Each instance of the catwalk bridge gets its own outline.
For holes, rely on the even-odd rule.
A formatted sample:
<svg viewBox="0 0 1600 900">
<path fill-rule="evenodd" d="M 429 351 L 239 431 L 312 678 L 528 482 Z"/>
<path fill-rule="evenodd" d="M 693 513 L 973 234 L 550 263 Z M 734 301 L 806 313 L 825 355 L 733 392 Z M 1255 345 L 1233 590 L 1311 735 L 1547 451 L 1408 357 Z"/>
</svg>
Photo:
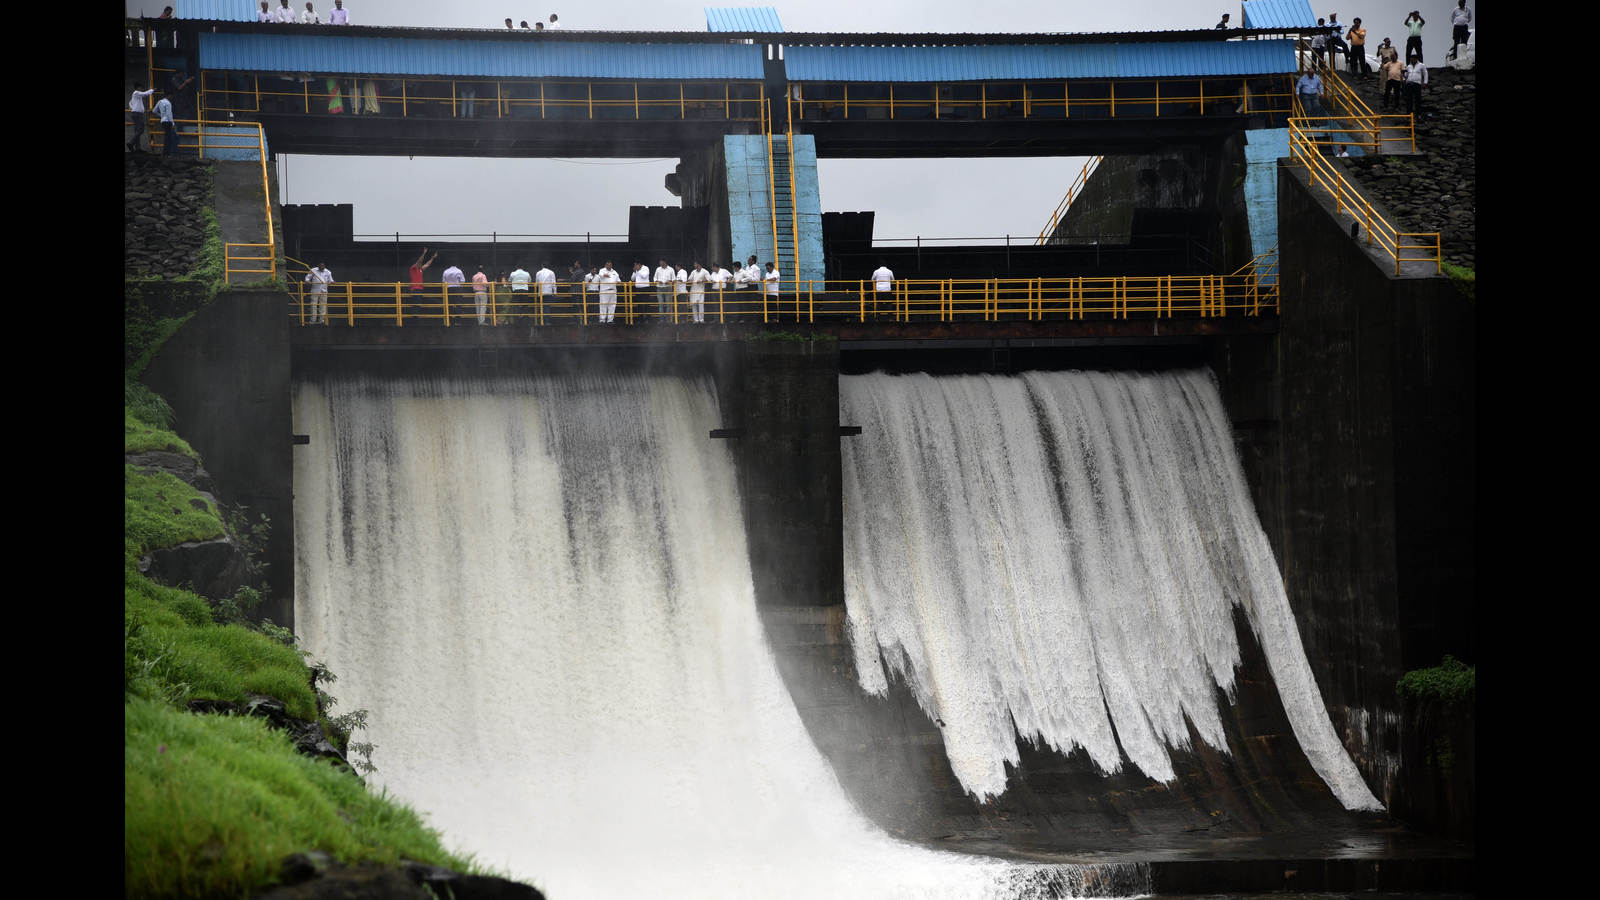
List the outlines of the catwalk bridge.
<svg viewBox="0 0 1600 900">
<path fill-rule="evenodd" d="M 151 47 L 150 68 L 197 71 L 201 117 L 260 120 L 280 153 L 467 156 L 675 156 L 728 134 L 761 134 L 763 123 L 815 135 L 818 152 L 826 156 L 1033 155 L 1142 152 L 1167 140 L 1218 134 L 1250 124 L 1280 126 L 1290 111 L 1297 27 L 1106 34 L 879 34 L 785 33 L 772 10 L 707 10 L 708 32 L 525 31 L 288 25 L 179 19 Z"/>
</svg>

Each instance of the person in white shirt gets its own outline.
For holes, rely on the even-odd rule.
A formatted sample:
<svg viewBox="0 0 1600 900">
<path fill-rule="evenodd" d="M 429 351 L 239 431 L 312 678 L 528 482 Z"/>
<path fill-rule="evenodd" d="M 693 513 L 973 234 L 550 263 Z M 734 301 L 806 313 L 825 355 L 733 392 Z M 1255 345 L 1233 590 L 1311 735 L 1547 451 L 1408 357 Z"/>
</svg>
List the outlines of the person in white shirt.
<svg viewBox="0 0 1600 900">
<path fill-rule="evenodd" d="M 529 273 L 519 265 L 518 267 L 511 272 L 508 278 L 513 292 L 527 292 L 532 279 Z"/>
<path fill-rule="evenodd" d="M 562 27 L 558 21 L 558 18 L 556 14 L 552 13 L 549 17 L 548 23 L 545 26 L 546 30 L 557 30 Z"/>
<path fill-rule="evenodd" d="M 296 20 L 295 12 L 289 5 L 289 0 L 280 0 L 280 7 L 274 11 L 275 15 L 274 20 L 279 23 L 293 24 Z"/>
<path fill-rule="evenodd" d="M 653 278 L 656 288 L 657 307 L 656 311 L 658 316 L 664 320 L 670 312 L 672 299 L 672 283 L 676 275 L 676 270 L 664 258 L 659 261 L 659 266 L 654 270 Z"/>
<path fill-rule="evenodd" d="M 459 290 L 455 286 L 463 284 L 465 280 L 464 272 L 457 266 L 453 265 L 441 272 L 442 288 L 446 307 L 452 299 L 459 301 L 461 297 Z"/>
<path fill-rule="evenodd" d="M 770 297 L 777 298 L 779 291 L 779 280 L 781 276 L 774 263 L 770 261 L 766 263 L 766 272 L 763 278 L 765 285 L 765 294 Z"/>
<path fill-rule="evenodd" d="M 686 284 L 688 275 L 687 271 L 680 267 L 676 271 L 673 284 L 674 290 L 673 320 L 676 321 L 677 310 L 681 307 L 687 292 Z"/>
<path fill-rule="evenodd" d="M 584 302 L 587 295 L 596 293 L 598 290 L 598 273 L 595 267 L 591 266 L 586 273 L 582 276 L 583 294 L 579 294 L 580 304 Z M 580 312 L 582 308 L 580 305 Z"/>
<path fill-rule="evenodd" d="M 173 155 L 178 143 L 178 137 L 173 116 L 172 105 L 168 97 L 164 97 L 154 105 L 154 112 L 158 117 L 164 132 L 163 157 L 169 157 Z"/>
<path fill-rule="evenodd" d="M 713 275 L 701 266 L 700 262 L 696 260 L 692 271 L 687 274 L 688 290 L 693 323 L 704 323 L 704 297 L 706 284 L 713 281 Z M 683 282 L 681 279 L 684 274 L 680 272 L 680 286 Z"/>
<path fill-rule="evenodd" d="M 329 24 L 334 25 L 347 25 L 349 22 L 349 12 L 342 5 L 342 0 L 334 0 L 334 8 L 330 13 Z"/>
<path fill-rule="evenodd" d="M 503 317 L 507 322 L 511 322 L 517 310 L 526 308 L 528 293 L 533 279 L 526 269 L 518 265 L 506 278 L 509 285 L 509 295 L 507 300 L 503 305 Z"/>
<path fill-rule="evenodd" d="M 633 292 L 632 303 L 637 304 L 642 303 L 649 293 L 651 285 L 651 271 L 643 262 L 636 262 L 632 278 L 633 284 Z M 635 306 L 631 308 L 633 315 L 640 315 L 639 309 Z"/>
<path fill-rule="evenodd" d="M 612 262 L 608 259 L 598 274 L 600 323 L 611 323 L 614 319 L 616 304 L 617 285 L 621 280 L 619 273 L 612 268 Z"/>
<path fill-rule="evenodd" d="M 145 133 L 147 117 L 145 104 L 154 93 L 154 89 L 142 90 L 143 86 L 142 82 L 136 82 L 129 103 L 129 109 L 133 114 L 133 135 L 126 145 L 131 152 L 139 152 L 138 142 L 141 136 Z"/>
<path fill-rule="evenodd" d="M 871 279 L 874 283 L 876 292 L 887 292 L 892 290 L 893 286 L 894 274 L 886 265 L 881 265 L 871 274 Z"/>
<path fill-rule="evenodd" d="M 1427 71 L 1420 57 L 1413 56 L 1411 62 L 1405 69 L 1405 81 L 1403 85 L 1405 108 L 1405 112 L 1415 115 L 1421 111 L 1421 101 L 1423 88 L 1428 82 Z"/>
<path fill-rule="evenodd" d="M 555 273 L 545 261 L 535 275 L 535 281 L 539 286 L 540 302 L 542 310 L 541 315 L 549 315 L 556 296 L 557 281 Z"/>
<path fill-rule="evenodd" d="M 744 269 L 745 281 L 753 288 L 760 289 L 763 278 L 763 274 L 756 255 L 750 256 Z"/>
<path fill-rule="evenodd" d="M 303 281 L 311 284 L 311 313 L 310 324 L 326 324 L 327 302 L 328 285 L 333 282 L 333 273 L 326 267 L 325 263 L 321 263 L 309 270 Z"/>
<path fill-rule="evenodd" d="M 726 267 L 714 265 L 711 271 L 710 283 L 717 296 L 719 303 L 719 310 L 721 309 L 722 293 L 733 277 Z"/>
<path fill-rule="evenodd" d="M 1469 42 L 1472 19 L 1472 10 L 1466 6 L 1466 0 L 1458 0 L 1458 7 L 1451 11 L 1452 37 L 1452 47 L 1449 53 L 1449 59 L 1456 59 L 1458 46 Z"/>
<path fill-rule="evenodd" d="M 261 0 L 260 5 L 260 10 L 258 14 L 258 23 L 270 23 L 276 21 L 275 16 L 269 5 L 268 0 Z"/>
<path fill-rule="evenodd" d="M 315 13 L 312 2 L 307 2 L 299 20 L 301 24 L 320 24 L 320 17 Z"/>
<path fill-rule="evenodd" d="M 878 269 L 873 272 L 870 279 L 874 285 L 874 300 L 872 312 L 876 315 L 883 312 L 886 304 L 892 304 L 892 294 L 894 279 L 894 273 L 885 265 L 881 265 Z"/>
</svg>

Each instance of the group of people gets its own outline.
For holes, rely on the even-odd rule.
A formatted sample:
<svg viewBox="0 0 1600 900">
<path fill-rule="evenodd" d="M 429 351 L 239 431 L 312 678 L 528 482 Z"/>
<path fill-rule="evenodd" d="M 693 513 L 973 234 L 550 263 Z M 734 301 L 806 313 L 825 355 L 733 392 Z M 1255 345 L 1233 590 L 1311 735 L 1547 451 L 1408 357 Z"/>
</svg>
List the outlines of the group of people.
<svg viewBox="0 0 1600 900">
<path fill-rule="evenodd" d="M 636 261 L 629 279 L 636 297 L 656 296 L 655 315 L 665 321 L 686 297 L 693 323 L 705 322 L 704 300 L 708 289 L 716 291 L 762 288 L 767 296 L 777 296 L 781 275 L 774 262 L 768 261 L 763 272 L 754 254 L 744 266 L 731 273 L 725 265 L 707 268 L 696 259 L 691 270 L 673 266 L 663 257 L 653 273 L 645 263 Z M 580 261 L 574 260 L 564 284 L 569 302 L 587 297 L 597 302 L 598 320 L 604 325 L 615 321 L 618 286 L 624 279 L 609 259 L 603 266 L 585 268 Z M 512 309 L 525 302 L 516 296 L 536 291 L 545 305 L 559 303 L 561 283 L 547 261 L 531 276 L 522 265 L 492 281 L 509 288 Z M 489 324 L 489 297 L 491 280 L 482 265 L 471 278 L 477 322 L 481 325 Z M 438 258 L 424 248 L 408 270 L 411 294 L 424 292 L 424 274 Z M 454 264 L 440 273 L 445 291 L 465 290 L 466 274 Z"/>
<path fill-rule="evenodd" d="M 290 4 L 290 0 L 278 0 L 279 6 L 275 9 L 270 6 L 269 0 L 261 0 L 258 21 L 262 23 L 309 24 L 323 24 L 312 3 L 306 2 L 303 10 L 297 14 Z M 349 11 L 344 8 L 342 0 L 333 0 L 334 8 L 329 14 L 327 24 L 338 25 L 349 25 Z"/>
<path fill-rule="evenodd" d="M 1428 83 L 1427 69 L 1424 65 L 1421 34 L 1425 21 L 1416 9 L 1408 14 L 1404 24 L 1408 30 L 1405 65 L 1401 64 L 1398 52 L 1387 36 L 1378 47 L 1379 81 L 1383 92 L 1381 103 L 1383 109 L 1403 108 L 1405 112 L 1415 114 L 1421 111 L 1422 90 Z M 1344 50 L 1350 74 L 1371 75 L 1365 49 L 1366 31 L 1357 17 L 1344 36 L 1348 43 L 1338 33 L 1343 30 L 1334 12 L 1326 20 L 1319 18 L 1318 25 L 1322 30 L 1313 35 L 1310 42 L 1313 56 L 1320 62 L 1326 52 L 1329 64 L 1334 63 L 1336 51 Z M 1296 92 L 1307 115 L 1324 116 L 1320 100 L 1322 89 L 1321 79 L 1315 71 L 1309 70 L 1296 81 Z M 1452 11 L 1452 46 L 1449 56 L 1455 59 L 1460 45 L 1468 43 L 1471 34 L 1472 12 L 1464 0 L 1458 0 L 1457 8 Z"/>
<path fill-rule="evenodd" d="M 519 29 L 535 31 L 558 30 L 562 27 L 556 14 L 552 13 L 548 18 L 548 22 L 536 21 L 531 29 L 527 20 L 521 20 Z M 513 19 L 508 17 L 504 19 L 505 27 L 509 30 L 518 30 L 513 25 Z"/>
<path fill-rule="evenodd" d="M 709 291 L 760 289 L 765 296 L 778 297 L 781 274 L 773 261 L 766 262 L 764 272 L 753 254 L 745 265 L 733 271 L 720 265 L 707 268 L 695 259 L 692 269 L 675 268 L 663 257 L 653 272 L 642 262 L 635 261 L 630 278 L 635 298 L 656 297 L 655 315 L 665 321 L 686 298 L 693 323 L 705 322 L 705 296 Z M 587 296 L 596 302 L 599 323 L 610 324 L 615 320 L 618 286 L 624 279 L 608 258 L 603 266 L 585 268 L 575 259 L 568 271 L 568 300 L 578 300 Z M 558 305 L 561 283 L 547 261 L 532 275 L 522 265 L 492 281 L 509 289 L 508 307 L 513 311 L 526 305 L 528 296 L 537 292 L 543 305 Z M 328 288 L 334 281 L 333 272 L 320 262 L 309 270 L 303 281 L 309 285 L 310 324 L 326 324 Z M 489 325 L 490 278 L 481 264 L 470 280 L 478 325 Z M 425 247 L 408 269 L 411 294 L 416 295 L 425 291 L 424 274 L 438 258 Z M 464 270 L 452 264 L 440 274 L 446 292 L 467 291 Z M 883 264 L 870 277 L 875 293 L 892 292 L 895 275 Z"/>
<path fill-rule="evenodd" d="M 1367 33 L 1360 18 L 1356 17 L 1348 29 L 1338 22 L 1337 13 L 1332 13 L 1325 19 L 1317 19 L 1318 31 L 1311 36 L 1310 43 L 1313 54 L 1320 63 L 1326 53 L 1330 65 L 1336 64 L 1336 53 L 1343 52 L 1346 57 L 1346 68 L 1352 74 L 1372 74 L 1365 49 Z M 1452 43 L 1448 58 L 1455 59 L 1459 46 L 1469 42 L 1473 15 L 1465 0 L 1458 0 L 1457 8 L 1451 11 Z M 1409 12 L 1403 24 L 1407 31 L 1405 54 L 1407 64 L 1423 61 L 1422 30 L 1426 23 L 1419 10 Z M 1380 67 L 1385 61 L 1385 51 L 1396 55 L 1389 37 L 1385 37 L 1379 49 Z M 1227 15 L 1223 20 L 1217 27 L 1226 28 Z"/>
</svg>

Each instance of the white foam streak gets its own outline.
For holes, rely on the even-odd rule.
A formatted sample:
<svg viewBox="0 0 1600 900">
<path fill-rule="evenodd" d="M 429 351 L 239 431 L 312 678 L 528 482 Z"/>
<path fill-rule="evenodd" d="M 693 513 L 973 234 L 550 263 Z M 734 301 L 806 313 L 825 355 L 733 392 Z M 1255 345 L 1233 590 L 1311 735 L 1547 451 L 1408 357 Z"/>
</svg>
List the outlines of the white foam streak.
<svg viewBox="0 0 1600 900">
<path fill-rule="evenodd" d="M 539 885 L 554 900 L 589 897 L 991 898 L 1070 895 L 1115 877 L 1129 894 L 1148 880 L 1143 868 L 1023 865 L 931 851 L 892 840 L 858 816 L 803 727 L 773 662 L 756 614 L 734 472 L 725 445 L 706 436 L 720 422 L 709 382 L 644 377 L 504 378 L 408 383 L 342 376 L 296 386 L 295 428 L 312 440 L 296 451 L 296 618 L 301 641 L 337 673 L 340 709 L 368 708 L 379 773 L 373 779 L 423 811 L 453 845 Z"/>
<path fill-rule="evenodd" d="M 863 426 L 863 434 L 846 442 L 844 460 L 846 591 L 850 630 L 862 686 L 882 695 L 890 675 L 906 679 L 924 710 L 940 719 L 952 768 L 968 791 L 983 800 L 1005 791 L 1006 765 L 1018 761 L 1016 735 L 1066 752 L 1081 747 L 1104 772 L 1118 771 L 1121 751 L 1142 772 L 1164 783 L 1175 778 L 1169 749 L 1189 746 L 1186 716 L 1203 742 L 1227 752 L 1216 689 L 1231 698 L 1239 655 L 1230 610 L 1241 604 L 1268 660 L 1291 724 L 1312 765 L 1348 808 L 1379 808 L 1327 720 L 1272 555 L 1233 451 L 1229 425 L 1208 372 L 1166 374 L 1034 373 L 1019 377 L 859 376 L 841 380 L 842 422 Z"/>
</svg>

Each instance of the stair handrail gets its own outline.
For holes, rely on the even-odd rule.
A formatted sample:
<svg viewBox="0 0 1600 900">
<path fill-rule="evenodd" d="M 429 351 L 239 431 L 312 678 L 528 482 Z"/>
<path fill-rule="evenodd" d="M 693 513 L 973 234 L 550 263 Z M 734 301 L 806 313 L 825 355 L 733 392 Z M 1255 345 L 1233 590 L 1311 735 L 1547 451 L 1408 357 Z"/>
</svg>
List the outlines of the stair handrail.
<svg viewBox="0 0 1600 900">
<path fill-rule="evenodd" d="M 791 117 L 786 133 L 788 148 L 789 186 L 791 205 L 792 258 L 791 262 L 796 294 L 799 294 L 799 273 L 798 269 L 800 257 L 798 235 L 798 204 L 795 173 L 794 137 Z"/>
<path fill-rule="evenodd" d="M 782 261 L 778 251 L 774 183 L 774 166 L 771 149 L 772 142 L 771 121 L 768 111 L 768 104 L 763 83 L 761 90 L 762 98 L 761 108 L 762 112 L 761 128 L 763 148 L 765 152 L 767 168 L 767 185 L 769 196 L 769 214 L 771 221 L 771 228 L 773 263 L 782 271 Z M 767 321 L 767 293 L 763 283 L 761 287 L 763 315 L 763 321 Z"/>
<path fill-rule="evenodd" d="M 1049 222 L 1036 240 L 1036 245 L 1044 245 L 1060 223 L 1061 218 L 1081 191 L 1088 178 L 1103 160 L 1104 156 L 1094 156 L 1087 161 L 1052 214 Z"/>
</svg>

